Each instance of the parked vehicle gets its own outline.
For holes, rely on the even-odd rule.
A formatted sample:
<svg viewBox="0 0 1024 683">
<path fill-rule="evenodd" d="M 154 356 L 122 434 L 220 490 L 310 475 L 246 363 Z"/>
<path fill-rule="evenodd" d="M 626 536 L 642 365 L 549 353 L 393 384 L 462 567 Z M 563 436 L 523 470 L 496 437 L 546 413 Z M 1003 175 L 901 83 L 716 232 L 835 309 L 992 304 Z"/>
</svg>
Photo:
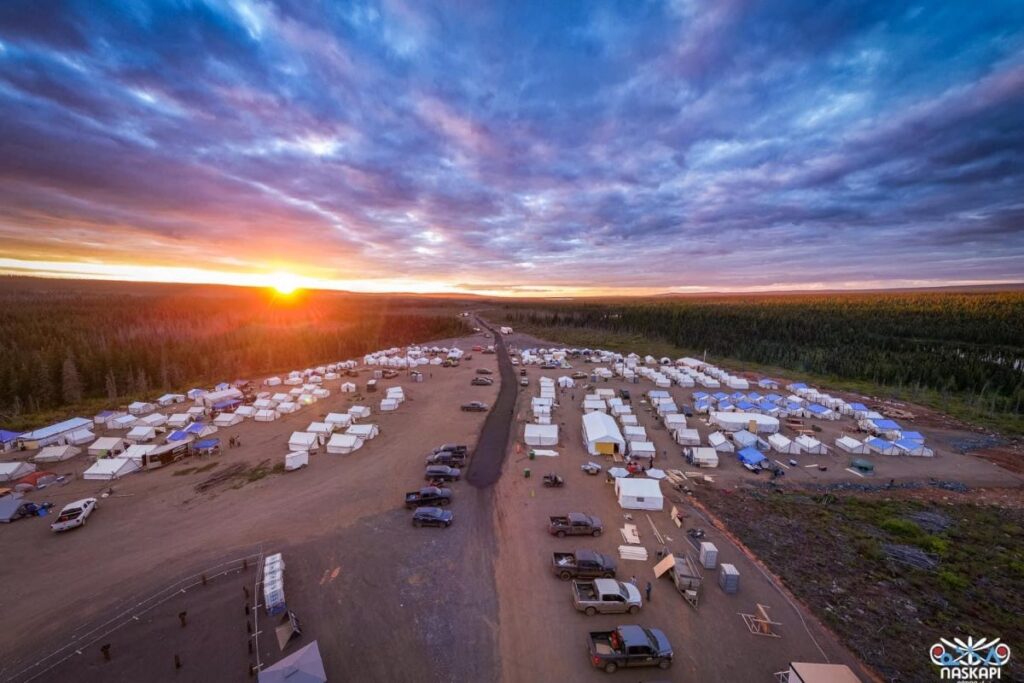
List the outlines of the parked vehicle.
<svg viewBox="0 0 1024 683">
<path fill-rule="evenodd" d="M 475 372 L 479 375 L 489 375 L 493 374 L 491 370 L 486 368 L 478 368 Z"/>
<path fill-rule="evenodd" d="M 494 384 L 493 379 L 487 377 L 479 376 L 481 377 L 476 377 L 471 380 L 471 385 L 478 386 L 490 386 Z"/>
<path fill-rule="evenodd" d="M 621 667 L 636 667 L 657 666 L 662 669 L 667 669 L 672 665 L 673 654 L 671 646 L 665 634 L 660 629 L 650 629 L 635 625 L 624 625 L 610 631 L 589 632 L 588 647 L 592 665 L 611 674 Z"/>
<path fill-rule="evenodd" d="M 582 535 L 600 536 L 603 531 L 603 524 L 599 518 L 582 513 L 572 512 L 565 516 L 550 516 L 549 521 L 549 533 L 560 537 Z"/>
<path fill-rule="evenodd" d="M 446 465 L 432 465 L 425 468 L 425 479 L 429 481 L 459 481 L 461 474 L 460 469 L 451 467 Z"/>
<path fill-rule="evenodd" d="M 595 475 L 599 474 L 602 470 L 602 466 L 596 463 L 592 462 L 588 462 L 580 466 L 581 470 L 586 473 L 590 475 Z"/>
<path fill-rule="evenodd" d="M 520 385 L 525 387 L 529 385 L 529 379 L 526 377 L 521 377 L 519 383 Z"/>
<path fill-rule="evenodd" d="M 642 603 L 639 589 L 631 583 L 623 582 L 612 579 L 599 578 L 588 581 L 582 581 L 576 580 L 572 582 L 573 604 L 578 611 L 582 611 L 590 617 L 598 613 L 607 614 L 615 614 L 624 613 L 635 614 L 639 612 Z"/>
<path fill-rule="evenodd" d="M 519 365 L 519 360 L 520 359 L 513 357 L 510 361 L 513 366 L 515 366 Z"/>
<path fill-rule="evenodd" d="M 426 459 L 426 464 L 431 465 L 445 465 L 459 467 L 463 466 L 467 457 L 465 452 L 453 452 L 443 451 L 441 452 L 428 455 Z"/>
<path fill-rule="evenodd" d="M 564 486 L 564 479 L 560 476 L 554 473 L 544 474 L 542 481 L 543 487 L 549 487 L 558 488 Z"/>
<path fill-rule="evenodd" d="M 413 527 L 432 526 L 446 527 L 450 526 L 454 518 L 453 512 L 439 507 L 421 507 L 416 509 L 412 519 Z"/>
<path fill-rule="evenodd" d="M 415 491 L 405 493 L 405 507 L 408 509 L 424 506 L 431 506 L 435 507 L 448 505 L 452 499 L 452 489 L 435 487 L 425 487 Z"/>
<path fill-rule="evenodd" d="M 98 502 L 96 498 L 86 498 L 65 505 L 58 517 L 50 526 L 54 532 L 59 532 L 69 530 L 86 524 L 86 520 L 90 516 L 97 506 Z"/>
<path fill-rule="evenodd" d="M 468 403 L 462 404 L 461 410 L 467 412 L 486 412 L 488 409 L 488 404 L 478 401 L 473 401 Z"/>
<path fill-rule="evenodd" d="M 578 372 L 574 372 L 571 376 L 573 379 L 585 379 L 587 378 L 587 374 L 581 371 L 576 371 Z"/>
<path fill-rule="evenodd" d="M 628 389 L 619 389 L 619 397 L 624 401 L 629 402 L 631 399 L 631 395 Z"/>
<path fill-rule="evenodd" d="M 553 573 L 562 580 L 568 580 L 574 578 L 615 578 L 617 568 L 614 559 L 609 556 L 591 550 L 581 550 L 574 553 L 554 552 L 552 562 Z"/>
<path fill-rule="evenodd" d="M 444 451 L 453 452 L 460 452 L 465 453 L 468 451 L 468 447 L 466 445 L 458 444 L 442 444 L 442 445 L 433 449 L 433 453 L 439 453 Z"/>
</svg>

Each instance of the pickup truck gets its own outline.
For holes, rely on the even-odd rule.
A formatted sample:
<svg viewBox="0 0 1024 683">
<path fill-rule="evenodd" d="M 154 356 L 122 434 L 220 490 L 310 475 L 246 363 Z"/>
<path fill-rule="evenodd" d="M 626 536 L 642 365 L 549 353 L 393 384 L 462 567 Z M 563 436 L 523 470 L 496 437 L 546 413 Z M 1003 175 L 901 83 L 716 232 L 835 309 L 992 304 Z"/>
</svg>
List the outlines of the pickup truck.
<svg viewBox="0 0 1024 683">
<path fill-rule="evenodd" d="M 608 614 L 618 614 L 622 613 L 637 614 L 642 604 L 639 589 L 633 584 L 605 578 L 599 578 L 591 581 L 573 581 L 573 603 L 575 608 L 589 616 L 599 613 Z"/>
<path fill-rule="evenodd" d="M 563 553 L 557 552 L 553 553 L 552 566 L 554 574 L 562 580 L 569 580 L 573 578 L 614 578 L 616 573 L 616 563 L 611 557 L 594 551 L 583 550 L 572 553 Z"/>
<path fill-rule="evenodd" d="M 549 533 L 561 538 L 570 535 L 588 535 L 598 537 L 603 533 L 603 524 L 599 518 L 581 513 L 573 512 L 565 516 L 553 516 L 549 518 Z"/>
<path fill-rule="evenodd" d="M 96 508 L 98 504 L 97 498 L 86 498 L 68 504 L 64 506 L 56 520 L 50 525 L 52 530 L 56 532 L 66 531 L 86 524 L 87 519 Z"/>
<path fill-rule="evenodd" d="M 451 452 L 457 452 L 466 453 L 468 450 L 468 446 L 461 444 L 442 444 L 442 445 L 433 449 L 432 453 L 438 453 L 446 451 Z"/>
<path fill-rule="evenodd" d="M 587 645 L 592 665 L 609 673 L 625 667 L 636 667 L 657 666 L 662 669 L 667 669 L 672 665 L 673 654 L 671 646 L 665 634 L 660 629 L 650 629 L 635 625 L 623 625 L 612 631 L 589 632 Z"/>
<path fill-rule="evenodd" d="M 417 491 L 407 492 L 405 495 L 405 505 L 406 509 L 411 509 L 422 506 L 444 506 L 449 504 L 452 499 L 452 489 L 435 487 L 424 487 Z"/>
<path fill-rule="evenodd" d="M 466 452 L 453 452 L 443 451 L 441 452 L 428 455 L 426 459 L 426 464 L 431 465 L 446 465 L 454 467 L 462 467 L 466 461 Z"/>
</svg>

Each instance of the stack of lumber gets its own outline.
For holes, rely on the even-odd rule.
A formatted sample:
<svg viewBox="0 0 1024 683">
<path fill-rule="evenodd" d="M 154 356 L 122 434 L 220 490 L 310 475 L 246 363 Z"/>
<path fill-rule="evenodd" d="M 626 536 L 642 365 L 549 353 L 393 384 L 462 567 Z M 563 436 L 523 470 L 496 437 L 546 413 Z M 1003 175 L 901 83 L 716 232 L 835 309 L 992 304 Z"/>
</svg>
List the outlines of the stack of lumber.
<svg viewBox="0 0 1024 683">
<path fill-rule="evenodd" d="M 628 560 L 647 561 L 648 555 L 647 549 L 641 546 L 621 545 L 618 547 L 620 558 L 624 560 Z"/>
</svg>

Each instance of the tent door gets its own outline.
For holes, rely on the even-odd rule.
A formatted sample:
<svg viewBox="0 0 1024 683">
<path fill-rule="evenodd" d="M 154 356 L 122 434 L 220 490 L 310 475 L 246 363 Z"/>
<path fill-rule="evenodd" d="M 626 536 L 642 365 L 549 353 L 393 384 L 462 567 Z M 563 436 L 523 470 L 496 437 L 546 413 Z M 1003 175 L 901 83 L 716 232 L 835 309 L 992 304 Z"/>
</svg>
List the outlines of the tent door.
<svg viewBox="0 0 1024 683">
<path fill-rule="evenodd" d="M 596 444 L 596 448 L 599 454 L 610 455 L 617 452 L 617 444 L 613 443 L 605 442 L 599 442 Z"/>
</svg>

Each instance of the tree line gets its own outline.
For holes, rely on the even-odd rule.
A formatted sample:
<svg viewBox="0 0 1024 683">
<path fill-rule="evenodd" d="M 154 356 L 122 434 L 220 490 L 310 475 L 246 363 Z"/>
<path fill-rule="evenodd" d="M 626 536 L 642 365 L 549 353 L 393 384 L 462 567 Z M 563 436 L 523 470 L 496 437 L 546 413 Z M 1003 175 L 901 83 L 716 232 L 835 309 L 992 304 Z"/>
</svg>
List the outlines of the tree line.
<svg viewBox="0 0 1024 683">
<path fill-rule="evenodd" d="M 464 334 L 466 325 L 436 302 L 424 302 L 404 298 L 315 291 L 282 298 L 257 289 L 116 283 L 91 283 L 8 278 L 0 280 L 0 305 L 3 311 L 0 360 L 0 424 L 17 424 L 22 416 L 76 405 L 86 399 L 106 398 L 115 406 L 118 400 L 238 379 L 352 358 L 374 350 Z"/>
<path fill-rule="evenodd" d="M 924 388 L 963 397 L 994 412 L 1019 414 L 1024 401 L 1024 292 L 989 293 L 916 293 L 774 296 L 751 298 L 723 297 L 622 302 L 590 301 L 539 304 L 522 302 L 505 305 L 503 317 L 511 325 L 591 329 L 646 336 L 702 353 L 821 375 L 868 381 L 880 386 Z"/>
</svg>

